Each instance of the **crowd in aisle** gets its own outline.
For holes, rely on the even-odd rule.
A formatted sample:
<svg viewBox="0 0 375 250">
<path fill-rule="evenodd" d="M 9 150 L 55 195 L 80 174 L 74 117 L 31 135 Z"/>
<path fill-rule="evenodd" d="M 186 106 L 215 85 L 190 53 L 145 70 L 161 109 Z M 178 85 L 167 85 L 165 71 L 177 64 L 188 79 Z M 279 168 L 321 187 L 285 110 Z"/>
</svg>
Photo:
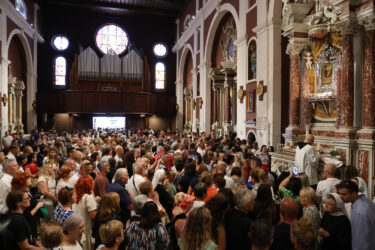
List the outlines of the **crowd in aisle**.
<svg viewBox="0 0 375 250">
<path fill-rule="evenodd" d="M 274 151 L 273 146 L 263 145 L 259 147 L 255 140 L 240 140 L 236 135 L 218 137 L 212 130 L 209 134 L 180 131 L 143 129 L 131 130 L 87 130 L 57 133 L 54 129 L 44 133 L 34 129 L 30 136 L 19 132 L 13 134 L 6 132 L 2 140 L 0 155 L 0 249 L 45 249 L 64 250 L 153 249 L 210 250 L 273 249 L 288 250 L 345 249 L 362 250 L 375 249 L 375 237 L 371 237 L 375 229 L 375 204 L 369 199 L 366 181 L 359 177 L 355 166 L 345 166 L 343 171 L 338 171 L 332 163 L 325 164 L 322 176 L 318 178 L 310 168 L 316 162 L 312 150 L 314 139 L 310 134 L 297 148 L 296 169 L 278 175 L 272 172 L 270 152 Z"/>
</svg>

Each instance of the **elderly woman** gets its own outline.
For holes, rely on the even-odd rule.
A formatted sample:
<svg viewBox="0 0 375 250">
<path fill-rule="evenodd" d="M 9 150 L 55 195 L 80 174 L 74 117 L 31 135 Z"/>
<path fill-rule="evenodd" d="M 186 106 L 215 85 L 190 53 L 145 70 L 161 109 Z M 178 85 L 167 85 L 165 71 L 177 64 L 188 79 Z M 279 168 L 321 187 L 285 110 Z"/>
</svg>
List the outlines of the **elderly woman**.
<svg viewBox="0 0 375 250">
<path fill-rule="evenodd" d="M 303 216 L 308 217 L 311 221 L 314 227 L 316 233 L 317 232 L 318 232 L 320 225 L 321 218 L 320 217 L 320 213 L 318 209 L 315 204 L 316 204 L 316 194 L 314 190 L 310 187 L 306 187 L 300 190 L 300 202 L 303 207 Z"/>
<path fill-rule="evenodd" d="M 61 189 L 58 194 L 58 199 L 59 203 L 56 207 L 53 213 L 52 219 L 57 222 L 61 225 L 63 224 L 67 217 L 74 213 L 72 209 L 72 205 L 76 202 L 76 194 L 74 189 L 67 186 L 62 188 Z"/>
<path fill-rule="evenodd" d="M 63 241 L 61 245 L 59 246 L 65 249 L 78 250 L 82 250 L 82 246 L 78 243 L 81 241 L 85 227 L 85 223 L 84 219 L 81 215 L 77 214 L 73 214 L 66 219 L 63 224 Z"/>
<path fill-rule="evenodd" d="M 84 219 L 85 223 L 85 227 L 84 236 L 82 240 L 83 248 L 85 250 L 91 250 L 92 248 L 91 230 L 92 226 L 92 221 L 94 220 L 97 213 L 97 203 L 93 194 L 93 189 L 94 185 L 93 180 L 89 175 L 84 177 L 80 177 L 75 185 L 77 196 L 77 213 L 81 215 Z"/>
<path fill-rule="evenodd" d="M 42 169 L 39 176 L 38 183 L 39 188 L 42 194 L 44 195 L 45 199 L 45 206 L 48 210 L 49 214 L 49 219 L 52 215 L 54 210 L 54 206 L 57 202 L 56 191 L 56 183 L 54 171 L 52 165 L 43 165 Z"/>
<path fill-rule="evenodd" d="M 164 182 L 166 178 L 166 175 L 164 169 L 160 169 L 155 172 L 152 182 L 154 189 L 158 194 L 160 203 L 165 209 L 170 219 L 171 217 L 172 219 L 172 211 L 174 203 L 172 198 L 164 187 Z"/>
<path fill-rule="evenodd" d="M 322 249 L 341 249 L 345 250 L 347 249 L 351 249 L 351 227 L 350 222 L 346 214 L 345 204 L 337 193 L 331 193 L 327 195 L 325 202 L 325 212 L 321 221 L 319 232 L 319 240 L 322 246 Z"/>
<path fill-rule="evenodd" d="M 30 226 L 33 237 L 36 238 L 37 236 L 37 227 L 39 216 L 39 214 L 37 213 L 40 208 L 44 206 L 44 201 L 38 201 L 37 197 L 32 195 L 30 191 L 31 182 L 31 178 L 30 174 L 26 173 L 17 173 L 13 178 L 11 184 L 11 189 L 14 190 L 18 190 L 27 192 L 29 196 L 30 200 L 30 206 L 26 208 L 25 209 L 23 214 L 25 217 Z"/>
<path fill-rule="evenodd" d="M 290 228 L 291 234 L 291 240 L 294 246 L 294 249 L 299 250 L 312 250 L 316 249 L 316 234 L 314 230 L 314 226 L 312 224 L 310 219 L 306 217 L 303 217 L 297 221 L 294 221 Z M 335 249 L 341 249 L 339 248 L 332 248 Z"/>
</svg>

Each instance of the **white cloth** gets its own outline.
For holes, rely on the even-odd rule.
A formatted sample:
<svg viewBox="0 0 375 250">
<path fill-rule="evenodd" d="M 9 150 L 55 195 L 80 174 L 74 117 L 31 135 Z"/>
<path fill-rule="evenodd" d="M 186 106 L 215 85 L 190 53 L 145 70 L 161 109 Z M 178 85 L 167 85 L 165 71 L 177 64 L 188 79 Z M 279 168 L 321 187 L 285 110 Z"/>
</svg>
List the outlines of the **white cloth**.
<svg viewBox="0 0 375 250">
<path fill-rule="evenodd" d="M 13 137 L 9 135 L 5 137 L 3 137 L 3 141 L 2 142 L 5 148 L 9 148 L 10 147 L 13 140 Z"/>
<path fill-rule="evenodd" d="M 186 216 L 190 216 L 189 215 L 193 209 L 197 208 L 202 207 L 206 204 L 205 203 L 204 201 L 199 201 L 195 200 L 193 204 L 193 205 L 189 211 L 186 215 Z"/>
<path fill-rule="evenodd" d="M 202 159 L 205 154 L 206 153 L 205 150 L 198 147 L 197 152 L 201 155 Z"/>
<path fill-rule="evenodd" d="M 9 159 L 16 160 L 16 157 L 10 152 L 9 152 L 6 157 Z"/>
<path fill-rule="evenodd" d="M 116 154 L 115 157 L 116 162 L 116 166 L 120 165 L 118 164 L 124 161 L 123 160 L 123 159 Z"/>
<path fill-rule="evenodd" d="M 9 210 L 8 209 L 6 203 L 6 198 L 9 193 L 11 190 L 11 182 L 13 178 L 14 177 L 8 174 L 6 172 L 0 180 L 0 214 L 5 213 Z"/>
<path fill-rule="evenodd" d="M 84 247 L 82 247 L 86 250 L 90 250 L 91 248 L 91 235 L 92 221 L 90 217 L 89 212 L 97 210 L 97 202 L 96 202 L 93 194 L 84 194 L 78 204 L 75 211 L 83 217 L 85 222 L 85 227 L 84 234 L 85 238 L 82 240 L 84 243 Z"/>
<path fill-rule="evenodd" d="M 75 246 L 60 246 L 50 249 L 53 250 L 82 250 L 82 247 L 81 246 L 77 241 Z"/>
<path fill-rule="evenodd" d="M 341 167 L 344 163 L 345 162 L 329 157 L 322 157 L 321 160 L 325 163 L 327 164 L 328 163 L 334 164 L 336 168 L 337 168 Z"/>
<path fill-rule="evenodd" d="M 59 191 L 63 188 L 68 186 L 69 187 L 74 188 L 70 186 L 69 183 L 65 183 L 65 182 L 60 181 L 57 183 L 56 190 L 56 196 L 58 195 Z"/>
<path fill-rule="evenodd" d="M 227 176 L 228 175 L 224 175 L 224 178 L 226 182 L 225 188 L 227 188 L 232 189 L 234 185 L 234 182 L 232 178 Z"/>
<path fill-rule="evenodd" d="M 324 208 L 324 202 L 326 198 L 327 194 L 332 193 L 334 190 L 335 185 L 340 183 L 342 181 L 336 178 L 328 178 L 326 179 L 318 182 L 318 183 L 316 191 L 316 195 L 320 197 L 321 197 L 321 203 L 320 207 L 321 211 L 321 214 L 323 214 Z"/>
<path fill-rule="evenodd" d="M 145 178 L 143 176 L 136 174 L 134 174 L 128 181 L 127 186 L 126 184 L 126 189 L 131 192 L 134 197 L 138 196 L 140 194 L 139 189 L 139 185 L 144 182 L 145 182 Z"/>
<path fill-rule="evenodd" d="M 157 185 L 158 185 L 160 181 L 165 175 L 165 171 L 162 169 L 160 169 L 156 171 L 153 178 L 152 183 L 153 188 L 155 189 Z"/>
<path fill-rule="evenodd" d="M 307 144 L 301 149 L 299 145 L 298 147 L 297 145 L 295 159 L 295 164 L 298 168 L 299 173 L 305 173 L 308 177 L 311 186 L 312 185 L 316 185 L 318 182 L 317 170 L 318 164 L 318 159 L 316 156 L 314 149 L 311 145 Z"/>
<path fill-rule="evenodd" d="M 363 196 L 368 197 L 367 185 L 364 179 L 360 177 L 355 177 L 358 179 L 359 185 L 359 190 L 358 194 Z"/>
<path fill-rule="evenodd" d="M 44 176 L 40 176 L 38 180 L 38 184 L 43 181 L 46 182 L 48 192 L 53 195 L 56 195 L 56 180 L 53 178 Z M 48 197 L 44 197 L 46 198 L 44 200 L 46 205 L 53 205 L 54 203 L 54 201 Z"/>
<path fill-rule="evenodd" d="M 72 174 L 74 175 L 70 178 L 69 182 L 69 186 L 71 187 L 75 187 L 75 185 L 80 177 L 82 176 L 77 172 L 78 173 Z"/>
</svg>

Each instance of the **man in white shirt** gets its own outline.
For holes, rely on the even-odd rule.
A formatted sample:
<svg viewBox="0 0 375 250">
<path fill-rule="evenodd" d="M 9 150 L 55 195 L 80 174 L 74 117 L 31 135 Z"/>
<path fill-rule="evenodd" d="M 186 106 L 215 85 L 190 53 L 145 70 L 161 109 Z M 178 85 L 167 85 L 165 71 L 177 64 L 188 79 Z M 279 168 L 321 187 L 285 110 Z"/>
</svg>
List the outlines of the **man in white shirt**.
<svg viewBox="0 0 375 250">
<path fill-rule="evenodd" d="M 88 176 L 92 171 L 93 170 L 93 166 L 91 162 L 87 160 L 84 160 L 81 165 L 79 171 L 74 174 L 73 175 L 70 179 L 69 182 L 69 186 L 73 188 L 75 187 L 75 185 L 80 177 Z"/>
<path fill-rule="evenodd" d="M 10 152 L 7 154 L 7 158 L 10 159 L 16 160 L 16 157 L 20 150 L 18 146 L 14 145 L 13 144 L 10 148 Z"/>
<path fill-rule="evenodd" d="M 205 146 L 204 142 L 199 142 L 198 145 L 197 151 L 201 156 L 203 158 L 206 152 L 205 151 Z"/>
<path fill-rule="evenodd" d="M 316 193 L 316 194 L 318 198 L 318 203 L 320 203 L 321 211 L 322 214 L 324 211 L 324 202 L 327 195 L 328 194 L 333 192 L 336 184 L 338 184 L 342 181 L 340 179 L 336 178 L 336 166 L 330 163 L 328 163 L 324 165 L 324 173 L 323 177 L 327 177 L 325 178 L 327 179 L 319 181 L 317 186 Z"/>
<path fill-rule="evenodd" d="M 312 187 L 316 187 L 316 186 L 318 182 L 317 170 L 318 166 L 318 159 L 316 156 L 314 148 L 312 146 L 314 142 L 314 136 L 311 134 L 307 135 L 304 142 L 299 142 L 297 147 L 296 149 L 295 160 L 295 164 L 298 168 L 299 173 L 305 173 L 308 177 L 310 184 Z"/>
<path fill-rule="evenodd" d="M 115 147 L 115 151 L 116 155 L 115 154 L 116 166 L 118 166 L 122 161 L 123 163 L 124 150 L 122 146 L 118 145 Z"/>
<path fill-rule="evenodd" d="M 3 177 L 0 180 L 0 214 L 5 214 L 8 210 L 6 203 L 6 200 L 7 196 L 11 190 L 11 182 L 13 178 L 19 171 L 18 169 L 19 167 L 16 160 L 10 159 L 6 159 L 3 163 L 4 173 Z"/>
<path fill-rule="evenodd" d="M 9 148 L 10 147 L 13 140 L 13 137 L 8 133 L 10 132 L 6 131 L 4 136 L 2 140 L 2 144 L 5 149 Z"/>
<path fill-rule="evenodd" d="M 145 177 L 147 173 L 147 163 L 146 159 L 141 158 L 136 161 L 134 169 L 135 173 L 131 177 L 128 182 L 126 186 L 126 189 L 130 191 L 133 196 L 135 197 L 140 194 L 139 189 L 139 185 L 147 180 L 146 179 Z"/>
<path fill-rule="evenodd" d="M 233 189 L 232 188 L 234 184 L 234 183 L 233 179 L 225 174 L 226 173 L 227 165 L 225 162 L 221 161 L 219 161 L 217 167 L 217 174 L 219 174 L 223 176 L 226 182 L 225 188 Z"/>
</svg>

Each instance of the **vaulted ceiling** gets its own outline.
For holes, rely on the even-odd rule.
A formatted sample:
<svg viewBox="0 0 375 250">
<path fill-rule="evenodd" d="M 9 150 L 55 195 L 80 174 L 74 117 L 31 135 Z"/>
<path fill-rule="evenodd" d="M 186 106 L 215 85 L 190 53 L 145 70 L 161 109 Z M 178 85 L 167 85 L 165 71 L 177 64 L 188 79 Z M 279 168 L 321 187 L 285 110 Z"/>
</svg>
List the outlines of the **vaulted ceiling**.
<svg viewBox="0 0 375 250">
<path fill-rule="evenodd" d="M 61 6 L 68 6 L 73 7 L 112 14 L 123 14 L 156 15 L 169 16 L 176 17 L 180 11 L 182 11 L 189 0 L 37 0 L 38 4 L 42 6 L 56 7 Z"/>
</svg>

